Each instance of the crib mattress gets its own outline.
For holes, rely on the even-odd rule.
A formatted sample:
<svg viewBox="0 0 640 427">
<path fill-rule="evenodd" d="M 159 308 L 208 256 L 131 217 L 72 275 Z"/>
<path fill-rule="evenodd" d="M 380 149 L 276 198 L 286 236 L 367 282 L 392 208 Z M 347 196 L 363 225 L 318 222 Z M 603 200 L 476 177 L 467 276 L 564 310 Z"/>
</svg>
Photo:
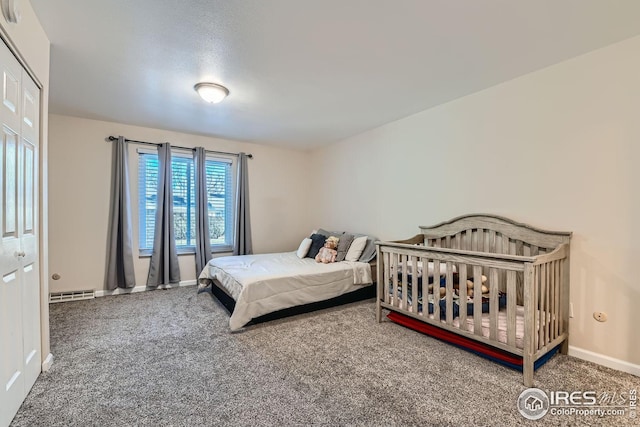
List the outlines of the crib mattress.
<svg viewBox="0 0 640 427">
<path fill-rule="evenodd" d="M 524 348 L 524 306 L 516 305 L 516 347 L 521 349 Z M 506 344 L 507 342 L 507 311 L 503 309 L 498 311 L 498 332 L 497 337 L 499 342 Z M 490 334 L 490 318 L 489 313 L 482 313 L 482 336 L 488 338 Z M 471 333 L 475 332 L 474 316 L 467 316 L 466 321 L 466 330 Z M 460 327 L 460 318 L 456 316 L 453 320 L 453 326 L 459 329 Z M 435 322 L 436 317 L 432 314 L 427 314 L 428 318 Z M 441 322 L 446 325 L 446 319 L 442 318 Z M 418 311 L 419 315 L 424 315 L 422 311 Z M 411 311 L 411 306 L 409 306 L 409 311 Z"/>
</svg>

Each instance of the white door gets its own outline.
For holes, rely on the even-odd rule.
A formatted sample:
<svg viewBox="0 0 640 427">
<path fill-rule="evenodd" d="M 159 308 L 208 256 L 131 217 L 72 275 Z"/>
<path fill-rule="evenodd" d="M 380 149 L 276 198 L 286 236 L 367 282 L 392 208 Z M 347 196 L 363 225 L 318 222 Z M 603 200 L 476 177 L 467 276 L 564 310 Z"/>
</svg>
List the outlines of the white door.
<svg viewBox="0 0 640 427">
<path fill-rule="evenodd" d="M 21 259 L 22 278 L 23 354 L 26 388 L 28 393 L 41 371 L 40 287 L 38 224 L 38 193 L 39 110 L 40 90 L 23 69 L 22 76 L 22 120 L 20 153 L 22 157 L 20 162 L 21 174 L 18 181 L 21 189 L 21 205 L 19 211 L 19 233 L 22 248 Z"/>
<path fill-rule="evenodd" d="M 40 293 L 38 260 L 37 205 L 38 196 L 37 185 L 37 158 L 39 138 L 39 90 L 4 44 L 0 43 L 1 102 L 0 107 L 0 264 L 0 426 L 8 425 L 40 372 Z"/>
</svg>

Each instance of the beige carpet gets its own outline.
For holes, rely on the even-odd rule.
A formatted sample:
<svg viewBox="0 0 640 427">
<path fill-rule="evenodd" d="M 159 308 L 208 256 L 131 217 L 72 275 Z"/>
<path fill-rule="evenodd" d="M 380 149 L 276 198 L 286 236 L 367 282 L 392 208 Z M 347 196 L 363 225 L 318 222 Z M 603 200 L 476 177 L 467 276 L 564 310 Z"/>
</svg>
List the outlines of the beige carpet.
<svg viewBox="0 0 640 427">
<path fill-rule="evenodd" d="M 41 375 L 13 422 L 14 426 L 119 426 L 128 425 L 197 426 L 205 425 L 270 426 L 327 425 L 423 425 L 635 425 L 639 422 L 628 417 L 558 416 L 547 415 L 538 421 L 524 420 L 515 404 L 524 389 L 520 373 L 387 321 L 376 324 L 373 299 L 256 325 L 238 333 L 229 333 L 227 311 L 207 292 L 197 294 L 195 286 L 103 298 L 51 305 L 51 334 L 54 363 L 52 370 Z M 640 378 L 565 356 L 555 356 L 535 374 L 536 386 L 544 390 L 589 391 L 627 394 L 631 388 L 640 389 Z"/>
</svg>

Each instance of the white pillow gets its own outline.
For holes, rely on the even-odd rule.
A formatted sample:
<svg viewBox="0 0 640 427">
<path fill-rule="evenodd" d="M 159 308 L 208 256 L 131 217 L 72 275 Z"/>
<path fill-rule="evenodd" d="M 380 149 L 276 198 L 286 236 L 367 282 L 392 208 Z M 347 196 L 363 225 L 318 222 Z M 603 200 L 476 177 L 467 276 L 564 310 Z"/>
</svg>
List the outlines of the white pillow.
<svg viewBox="0 0 640 427">
<path fill-rule="evenodd" d="M 302 259 L 303 258 L 307 255 L 311 246 L 312 242 L 313 241 L 309 238 L 304 238 L 306 239 L 303 239 L 296 253 L 297 256 Z"/>
<path fill-rule="evenodd" d="M 354 239 L 349 248 L 345 257 L 345 261 L 349 261 L 353 262 L 358 261 L 366 245 L 367 241 L 367 236 L 362 236 Z"/>
</svg>

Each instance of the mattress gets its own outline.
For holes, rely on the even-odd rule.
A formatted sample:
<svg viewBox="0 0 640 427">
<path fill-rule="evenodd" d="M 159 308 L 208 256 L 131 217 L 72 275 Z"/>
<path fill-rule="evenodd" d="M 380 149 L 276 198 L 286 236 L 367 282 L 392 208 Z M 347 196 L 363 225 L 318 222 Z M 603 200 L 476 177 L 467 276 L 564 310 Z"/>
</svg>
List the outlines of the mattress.
<svg viewBox="0 0 640 427">
<path fill-rule="evenodd" d="M 516 348 L 524 348 L 524 307 L 516 304 L 516 321 L 515 326 Z M 503 344 L 507 344 L 507 330 L 508 326 L 507 317 L 507 313 L 505 309 L 499 309 L 497 319 L 497 340 Z M 482 326 L 481 335 L 488 339 L 490 335 L 490 314 L 482 312 Z M 466 317 L 466 330 L 471 333 L 474 333 L 475 324 L 473 315 Z M 460 317 L 455 317 L 452 323 L 455 328 L 460 328 Z M 431 313 L 426 314 L 430 320 L 435 320 L 435 316 Z M 441 319 L 442 324 L 446 324 L 446 319 Z M 423 311 L 419 311 L 419 315 L 424 315 Z M 408 310 L 411 311 L 411 305 Z M 513 327 L 514 325 L 509 326 Z"/>
<path fill-rule="evenodd" d="M 357 262 L 318 263 L 312 258 L 298 258 L 295 252 L 221 257 L 212 259 L 199 276 L 200 285 L 214 282 L 236 301 L 235 308 L 229 320 L 230 329 L 234 331 L 241 328 L 254 318 L 282 309 L 325 300 L 371 285 L 373 281 L 369 263 Z"/>
</svg>

